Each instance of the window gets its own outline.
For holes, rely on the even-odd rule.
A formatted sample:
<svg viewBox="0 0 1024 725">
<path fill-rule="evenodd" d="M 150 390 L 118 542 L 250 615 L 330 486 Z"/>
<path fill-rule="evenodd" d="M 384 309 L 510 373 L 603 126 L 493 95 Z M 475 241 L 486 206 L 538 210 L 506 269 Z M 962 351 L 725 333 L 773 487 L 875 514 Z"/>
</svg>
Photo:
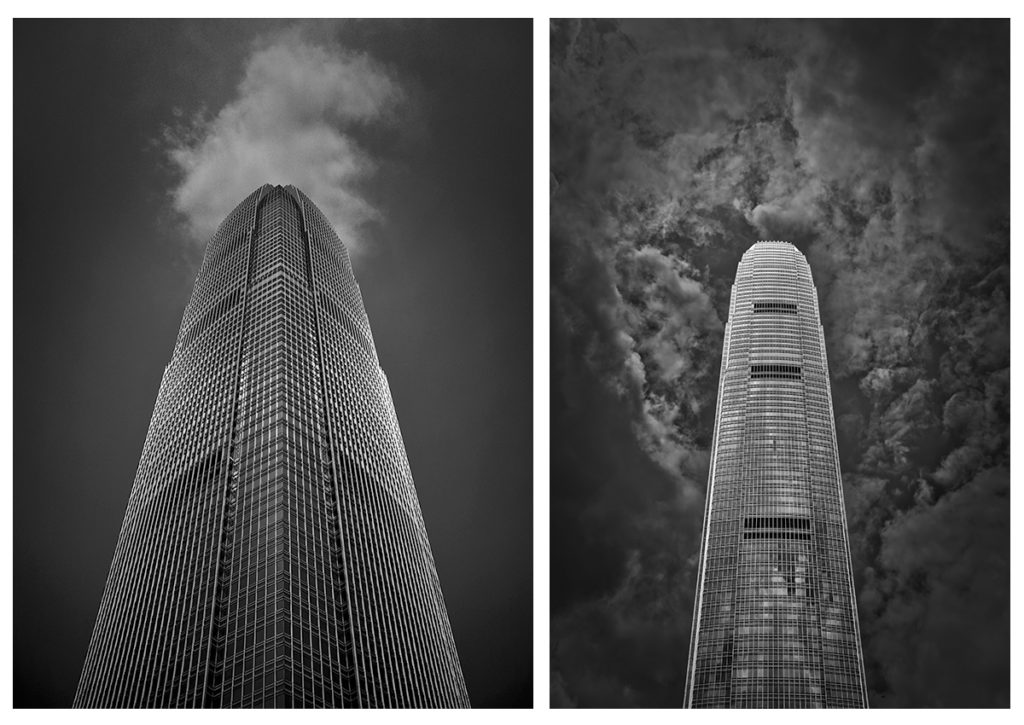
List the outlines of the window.
<svg viewBox="0 0 1024 725">
<path fill-rule="evenodd" d="M 797 314 L 797 305 L 793 303 L 783 302 L 753 302 L 753 310 L 755 314 Z"/>
<path fill-rule="evenodd" d="M 801 366 L 780 364 L 754 364 L 750 366 L 750 379 L 766 378 L 773 379 L 801 379 L 802 375 Z"/>
</svg>

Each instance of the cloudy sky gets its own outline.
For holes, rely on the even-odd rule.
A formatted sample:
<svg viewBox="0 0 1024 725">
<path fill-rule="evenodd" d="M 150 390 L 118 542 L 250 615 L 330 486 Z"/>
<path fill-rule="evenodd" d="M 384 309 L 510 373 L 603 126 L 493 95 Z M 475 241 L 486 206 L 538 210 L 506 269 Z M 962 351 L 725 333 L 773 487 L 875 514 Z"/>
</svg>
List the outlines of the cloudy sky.
<svg viewBox="0 0 1024 725">
<path fill-rule="evenodd" d="M 296 184 L 328 214 L 350 246 L 382 366 L 389 378 L 471 699 L 478 707 L 531 705 L 532 624 L 532 331 L 532 34 L 530 22 L 16 21 L 14 36 L 14 455 L 14 705 L 70 706 L 160 382 L 209 232 L 246 195 L 263 182 Z"/>
<path fill-rule="evenodd" d="M 1009 706 L 1009 22 L 565 21 L 551 28 L 552 342 L 552 703 L 558 706 L 677 706 L 681 704 L 721 348 L 731 282 L 741 253 L 757 239 L 786 239 L 806 253 L 818 288 L 830 366 L 870 698 L 873 707 Z"/>
</svg>

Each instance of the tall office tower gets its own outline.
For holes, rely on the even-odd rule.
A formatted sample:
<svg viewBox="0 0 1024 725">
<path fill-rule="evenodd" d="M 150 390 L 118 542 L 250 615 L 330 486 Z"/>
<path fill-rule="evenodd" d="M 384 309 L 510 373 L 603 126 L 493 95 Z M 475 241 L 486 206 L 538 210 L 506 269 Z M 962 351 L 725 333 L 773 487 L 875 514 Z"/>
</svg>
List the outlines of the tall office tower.
<svg viewBox="0 0 1024 725">
<path fill-rule="evenodd" d="M 867 699 L 824 340 L 810 268 L 801 253 L 787 242 L 765 241 L 754 244 L 744 255 L 738 267 L 726 329 L 685 696 L 686 707 L 764 708 L 867 707 Z"/>
<path fill-rule="evenodd" d="M 321 212 L 297 188 L 265 185 L 246 198 L 226 219 L 210 242 L 161 385 L 75 700 L 78 707 L 451 707 L 470 705 L 386 377 L 379 366 L 367 318 L 346 250 Z"/>
</svg>

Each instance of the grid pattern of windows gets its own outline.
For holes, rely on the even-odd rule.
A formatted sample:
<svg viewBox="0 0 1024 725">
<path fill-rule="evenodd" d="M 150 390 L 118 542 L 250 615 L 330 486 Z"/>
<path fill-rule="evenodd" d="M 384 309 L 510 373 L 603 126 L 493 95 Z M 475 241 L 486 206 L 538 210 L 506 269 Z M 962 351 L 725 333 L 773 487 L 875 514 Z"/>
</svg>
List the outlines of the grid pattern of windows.
<svg viewBox="0 0 1024 725">
<path fill-rule="evenodd" d="M 469 701 L 387 380 L 378 363 L 369 324 L 346 250 L 322 213 L 297 188 L 265 185 L 246 198 L 223 223 L 209 245 L 169 363 L 165 371 L 76 696 L 76 707 L 464 707 Z"/>
<path fill-rule="evenodd" d="M 749 708 L 867 707 L 867 699 L 823 334 L 810 268 L 801 253 L 787 242 L 757 242 L 744 255 L 738 267 L 726 329 L 713 448 L 685 695 L 686 707 Z"/>
</svg>

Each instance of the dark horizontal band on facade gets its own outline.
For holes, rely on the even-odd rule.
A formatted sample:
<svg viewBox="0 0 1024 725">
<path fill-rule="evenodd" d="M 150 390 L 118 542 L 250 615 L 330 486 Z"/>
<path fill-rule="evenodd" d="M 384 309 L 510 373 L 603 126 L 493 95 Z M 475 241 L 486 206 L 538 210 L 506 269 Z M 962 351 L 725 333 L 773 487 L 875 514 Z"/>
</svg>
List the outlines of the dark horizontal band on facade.
<svg viewBox="0 0 1024 725">
<path fill-rule="evenodd" d="M 743 535 L 743 539 L 775 539 L 798 540 L 810 540 L 811 536 L 809 532 L 787 531 L 746 531 Z"/>
<path fill-rule="evenodd" d="M 811 524 L 809 518 L 799 517 L 777 517 L 753 516 L 744 518 L 744 528 L 749 529 L 789 529 L 810 530 Z"/>
<path fill-rule="evenodd" d="M 753 312 L 756 314 L 797 314 L 797 305 L 794 303 L 780 302 L 753 302 Z"/>
<path fill-rule="evenodd" d="M 751 379 L 758 378 L 791 379 L 800 379 L 802 376 L 802 366 L 779 364 L 752 364 L 750 367 L 750 375 Z"/>
</svg>

